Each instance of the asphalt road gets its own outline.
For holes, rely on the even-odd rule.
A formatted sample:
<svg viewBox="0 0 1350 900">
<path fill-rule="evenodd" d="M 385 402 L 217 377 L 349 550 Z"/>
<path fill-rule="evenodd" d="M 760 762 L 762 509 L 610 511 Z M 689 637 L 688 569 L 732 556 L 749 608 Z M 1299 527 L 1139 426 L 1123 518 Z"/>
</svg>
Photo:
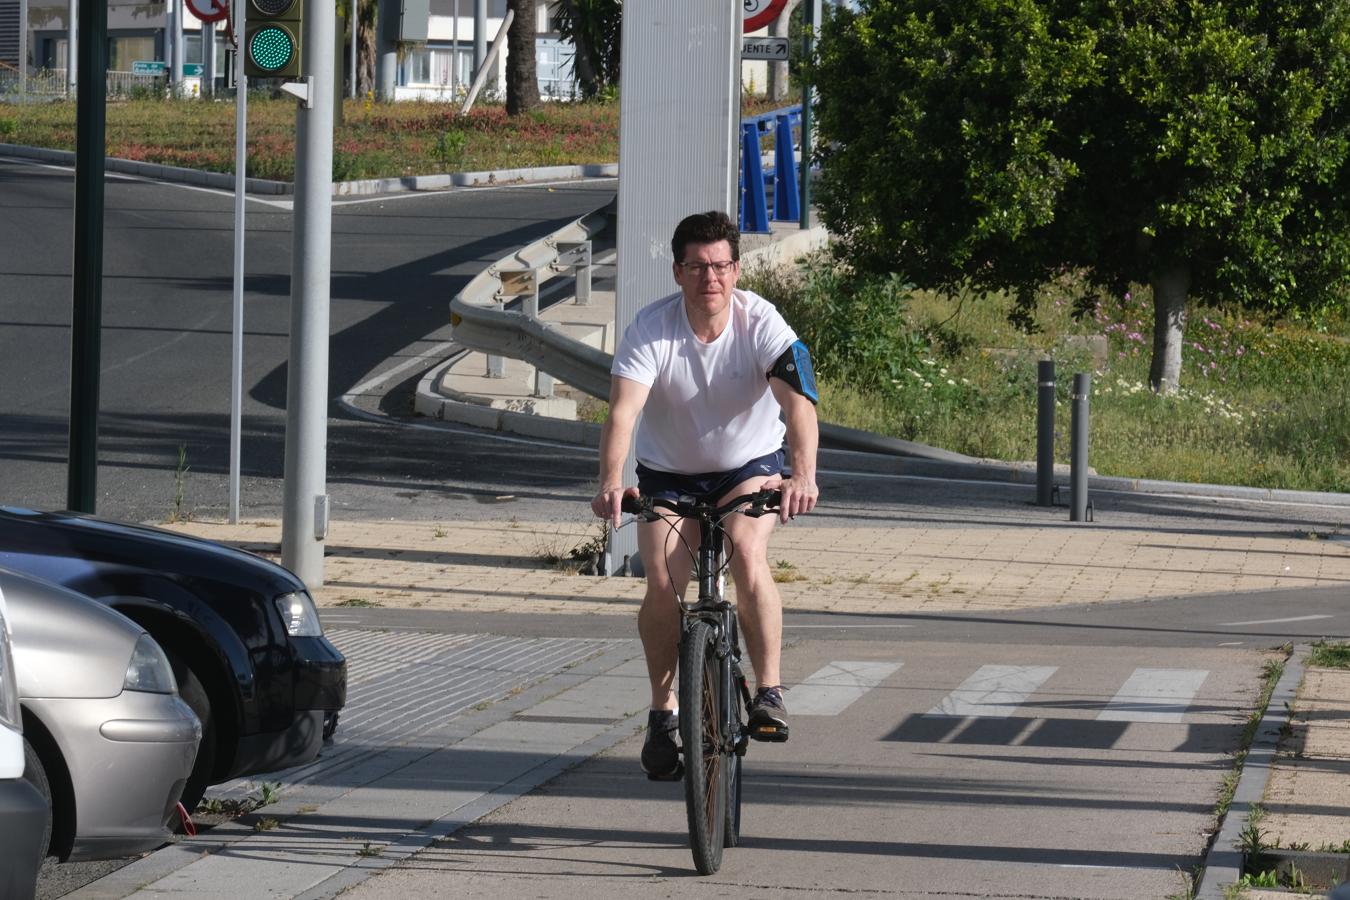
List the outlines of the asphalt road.
<svg viewBox="0 0 1350 900">
<path fill-rule="evenodd" d="M 185 467 L 183 513 L 220 514 L 227 508 L 233 198 L 228 193 L 113 176 L 107 181 L 98 511 L 122 519 L 155 519 L 169 514 Z M 333 216 L 330 393 L 336 399 L 381 370 L 431 350 L 448 339 L 448 299 L 476 273 L 501 256 L 612 200 L 615 182 L 604 180 L 543 186 L 470 189 L 336 201 Z M 70 275 L 73 182 L 71 170 L 0 159 L 0 376 L 0 502 L 50 509 L 65 506 L 71 308 Z M 250 198 L 247 214 L 243 431 L 243 503 L 251 514 L 277 514 L 284 443 L 292 216 L 288 203 Z M 400 491 L 527 492 L 543 481 L 497 461 L 499 444 L 469 432 L 408 433 L 391 445 L 386 430 L 334 405 L 329 435 L 329 475 L 336 509 L 377 515 L 384 496 Z M 422 371 L 414 368 L 370 402 L 377 415 L 410 412 L 408 382 Z M 590 467 L 559 453 L 553 475 L 579 482 Z"/>
</svg>

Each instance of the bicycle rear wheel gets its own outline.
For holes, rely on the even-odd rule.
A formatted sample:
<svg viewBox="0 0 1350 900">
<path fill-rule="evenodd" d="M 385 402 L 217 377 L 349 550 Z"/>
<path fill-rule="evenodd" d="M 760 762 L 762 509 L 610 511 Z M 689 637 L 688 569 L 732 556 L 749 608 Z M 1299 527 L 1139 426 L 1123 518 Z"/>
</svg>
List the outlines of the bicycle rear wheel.
<svg viewBox="0 0 1350 900">
<path fill-rule="evenodd" d="M 697 870 L 703 875 L 714 874 L 720 868 L 728 820 L 729 792 L 733 754 L 723 741 L 721 731 L 721 664 L 715 653 L 716 640 L 713 627 L 700 620 L 691 625 L 685 633 L 680 648 L 679 674 L 680 730 L 685 759 L 685 789 L 691 850 Z"/>
</svg>

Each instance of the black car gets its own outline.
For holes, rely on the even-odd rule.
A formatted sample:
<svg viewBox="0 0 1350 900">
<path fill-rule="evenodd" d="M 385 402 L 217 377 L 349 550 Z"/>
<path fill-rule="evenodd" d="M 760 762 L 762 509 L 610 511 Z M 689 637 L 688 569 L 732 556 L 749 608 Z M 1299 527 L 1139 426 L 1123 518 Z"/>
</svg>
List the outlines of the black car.
<svg viewBox="0 0 1350 900">
<path fill-rule="evenodd" d="M 203 741 L 181 802 L 191 811 L 209 785 L 241 776 L 273 771 L 312 761 L 334 729 L 346 696 L 346 660 L 323 635 L 316 609 L 302 581 L 281 566 L 244 551 L 159 529 L 71 513 L 46 513 L 0 506 L 0 565 L 61 585 L 107 604 L 144 627 L 169 655 L 183 697 L 203 723 Z"/>
</svg>

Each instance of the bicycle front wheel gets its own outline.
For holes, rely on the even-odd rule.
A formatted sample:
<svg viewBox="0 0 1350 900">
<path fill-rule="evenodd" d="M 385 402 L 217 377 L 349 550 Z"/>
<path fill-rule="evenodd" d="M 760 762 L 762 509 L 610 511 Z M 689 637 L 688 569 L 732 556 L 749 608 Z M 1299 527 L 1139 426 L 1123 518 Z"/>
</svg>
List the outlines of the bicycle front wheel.
<svg viewBox="0 0 1350 900">
<path fill-rule="evenodd" d="M 704 875 L 716 873 L 721 864 L 728 814 L 732 751 L 723 739 L 721 723 L 722 666 L 715 652 L 716 640 L 714 629 L 706 622 L 698 621 L 688 628 L 681 643 L 679 667 L 680 730 L 685 759 L 685 789 L 691 850 L 697 870 Z"/>
</svg>

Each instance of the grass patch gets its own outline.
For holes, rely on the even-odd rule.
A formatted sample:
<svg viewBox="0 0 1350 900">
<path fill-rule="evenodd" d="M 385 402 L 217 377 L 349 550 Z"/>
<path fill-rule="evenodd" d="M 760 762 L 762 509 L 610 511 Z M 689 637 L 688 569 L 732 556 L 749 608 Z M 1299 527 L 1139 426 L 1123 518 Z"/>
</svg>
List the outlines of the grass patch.
<svg viewBox="0 0 1350 900">
<path fill-rule="evenodd" d="M 773 581 L 777 583 L 790 583 L 805 580 L 808 577 L 800 573 L 790 561 L 786 560 L 778 560 L 771 571 Z"/>
<path fill-rule="evenodd" d="M 341 124 L 334 125 L 333 177 L 335 181 L 541 166 L 614 162 L 618 161 L 618 103 L 547 103 L 524 115 L 508 118 L 502 105 L 483 103 L 461 118 L 458 104 L 437 102 L 375 103 L 369 100 L 345 99 Z M 143 98 L 107 104 L 106 151 L 108 156 L 227 173 L 234 172 L 235 103 Z M 286 181 L 294 179 L 296 113 L 294 99 L 274 99 L 264 91 L 249 94 L 247 176 Z M 76 115 L 74 102 L 59 101 L 45 104 L 0 104 L 0 140 L 21 145 L 74 150 Z M 783 105 L 754 99 L 743 104 L 744 115 L 755 115 Z"/>
<path fill-rule="evenodd" d="M 337 607 L 360 608 L 370 608 L 381 607 L 384 605 L 378 601 L 357 597 L 346 598 L 334 604 Z"/>
<path fill-rule="evenodd" d="M 1228 812 L 1249 749 L 1274 690 L 1283 673 L 1288 652 L 1285 647 L 1286 658 L 1268 660 L 1263 664 L 1262 687 L 1256 707 L 1246 721 L 1235 752 L 1233 765 L 1225 775 L 1215 809 L 1215 826 L 1212 830 L 1217 834 L 1218 824 Z"/>
<path fill-rule="evenodd" d="M 1313 667 L 1336 668 L 1350 668 L 1350 643 L 1342 642 L 1331 642 L 1323 639 L 1316 642 L 1311 646 L 1306 665 Z"/>
<path fill-rule="evenodd" d="M 1014 298 L 1003 293 L 936 293 L 914 289 L 897 278 L 854 279 L 826 256 L 816 255 L 793 268 L 747 269 L 740 284 L 769 298 L 811 347 L 821 388 L 821 420 L 911 440 L 983 458 L 1025 462 L 1035 458 L 1037 361 L 1049 357 L 1057 362 L 1056 461 L 1067 463 L 1070 449 L 1070 393 L 1073 372 L 1093 372 L 1090 406 L 1090 463 L 1102 475 L 1336 492 L 1350 491 L 1350 396 L 1342 388 L 1350 379 L 1350 318 L 1344 314 L 1313 320 L 1281 319 L 1253 312 L 1193 306 L 1186 330 L 1181 391 L 1172 396 L 1156 396 L 1148 387 L 1152 308 L 1147 287 L 1117 297 L 1089 289 L 1080 278 L 1065 276 L 1041 287 L 1028 331 L 1008 324 Z"/>
</svg>

